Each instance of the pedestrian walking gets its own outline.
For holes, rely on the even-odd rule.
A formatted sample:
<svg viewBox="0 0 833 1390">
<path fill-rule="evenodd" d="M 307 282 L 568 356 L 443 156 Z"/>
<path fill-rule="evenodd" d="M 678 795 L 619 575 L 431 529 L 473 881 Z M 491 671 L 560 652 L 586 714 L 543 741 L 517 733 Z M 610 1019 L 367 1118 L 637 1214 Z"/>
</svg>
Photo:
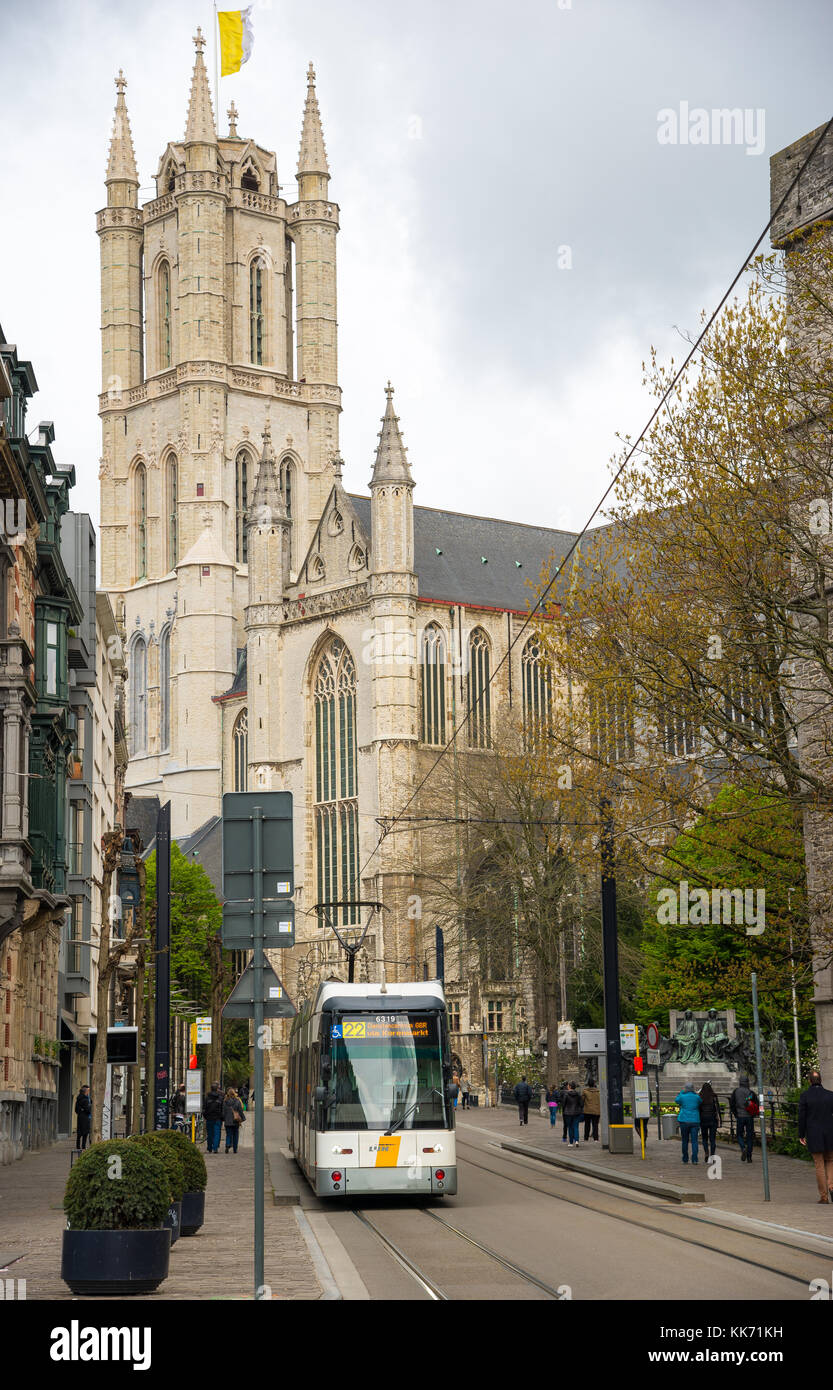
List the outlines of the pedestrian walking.
<svg viewBox="0 0 833 1390">
<path fill-rule="evenodd" d="M 520 1125 L 528 1125 L 528 1113 L 529 1103 L 532 1097 L 532 1090 L 527 1081 L 526 1076 L 522 1076 L 521 1080 L 514 1088 L 514 1097 L 518 1105 Z"/>
<path fill-rule="evenodd" d="M 748 1074 L 740 1074 L 738 1086 L 732 1091 L 729 1100 L 729 1108 L 736 1121 L 737 1140 L 741 1151 L 741 1160 L 751 1164 L 754 1133 L 754 1120 L 760 1111 L 757 1098 L 750 1088 Z"/>
<path fill-rule="evenodd" d="M 801 1144 L 809 1150 L 813 1157 L 819 1194 L 819 1203 L 828 1205 L 833 1195 L 833 1092 L 823 1087 L 820 1073 L 814 1069 L 809 1075 L 809 1087 L 801 1095 L 799 1101 L 799 1139 Z"/>
<path fill-rule="evenodd" d="M 704 1155 L 706 1159 L 715 1154 L 717 1130 L 722 1125 L 723 1117 L 719 1099 L 708 1080 L 700 1089 L 700 1124 Z"/>
<path fill-rule="evenodd" d="M 225 1094 L 223 1105 L 223 1118 L 225 1126 L 225 1151 L 227 1154 L 231 1148 L 237 1154 L 240 1125 L 245 1121 L 245 1113 L 240 1099 L 233 1087 L 228 1087 Z"/>
<path fill-rule="evenodd" d="M 699 1095 L 689 1083 L 681 1089 L 674 1101 L 679 1107 L 678 1118 L 682 1144 L 682 1164 L 689 1164 L 689 1142 L 691 1147 L 691 1161 L 693 1165 L 698 1165 L 698 1132 L 700 1125 L 700 1114 L 701 1100 Z"/>
<path fill-rule="evenodd" d="M 91 1135 L 91 1119 L 92 1107 L 89 1085 L 82 1086 L 76 1099 L 74 1110 L 77 1117 L 77 1126 L 76 1149 L 80 1151 L 85 1149 Z"/>
<path fill-rule="evenodd" d="M 562 1080 L 559 1084 L 557 1095 L 562 1117 L 562 1143 L 568 1143 L 568 1119 L 565 1110 L 565 1105 L 568 1089 L 566 1082 Z"/>
<path fill-rule="evenodd" d="M 462 1109 L 469 1109 L 470 1084 L 464 1071 L 461 1078 L 460 1083 L 461 1101 Z"/>
<path fill-rule="evenodd" d="M 449 1095 L 452 1101 L 453 1108 L 457 1109 L 460 1088 L 456 1073 L 452 1075 L 452 1079 L 449 1088 Z"/>
<path fill-rule="evenodd" d="M 170 1109 L 172 1117 L 172 1127 L 177 1127 L 184 1130 L 186 1126 L 185 1114 L 186 1108 L 186 1092 L 185 1083 L 180 1084 L 171 1100 Z"/>
<path fill-rule="evenodd" d="M 559 1091 L 554 1085 L 552 1088 L 548 1088 L 546 1094 L 546 1099 L 551 1127 L 555 1127 L 558 1112 L 559 1102 Z"/>
<path fill-rule="evenodd" d="M 579 1127 L 583 1112 L 583 1096 L 578 1090 L 575 1082 L 570 1082 L 567 1088 L 563 1103 L 564 1115 L 567 1121 L 568 1137 L 569 1146 L 579 1147 Z"/>
<path fill-rule="evenodd" d="M 584 1088 L 583 1098 L 584 1106 L 584 1141 L 588 1142 L 592 1129 L 592 1137 L 594 1141 L 599 1141 L 600 1103 L 600 1091 L 595 1082 Z"/>
<path fill-rule="evenodd" d="M 219 1151 L 224 1109 L 224 1103 L 219 1082 L 214 1082 L 206 1095 L 203 1110 L 206 1126 L 207 1153 L 218 1153 Z"/>
<path fill-rule="evenodd" d="M 239 1097 L 244 1108 L 247 1110 L 250 1096 L 250 1089 L 248 1083 L 244 1082 L 241 1086 L 239 1092 Z"/>
</svg>

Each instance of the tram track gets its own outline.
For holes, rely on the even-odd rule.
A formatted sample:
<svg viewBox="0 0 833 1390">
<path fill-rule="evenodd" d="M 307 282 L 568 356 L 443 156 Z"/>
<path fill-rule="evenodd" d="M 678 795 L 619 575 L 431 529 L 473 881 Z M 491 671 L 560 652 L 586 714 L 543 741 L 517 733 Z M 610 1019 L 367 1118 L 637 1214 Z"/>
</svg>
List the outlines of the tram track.
<svg viewBox="0 0 833 1390">
<path fill-rule="evenodd" d="M 615 1197 L 617 1210 L 609 1209 L 613 1194 L 598 1192 L 602 1205 L 577 1200 L 573 1195 L 528 1181 L 465 1157 L 465 1163 L 480 1170 L 558 1201 L 565 1201 L 598 1215 L 638 1229 L 648 1230 L 674 1241 L 707 1250 L 738 1262 L 776 1275 L 807 1288 L 809 1275 L 786 1270 L 783 1261 L 777 1265 L 765 1263 L 707 1240 L 696 1239 L 685 1227 L 687 1222 L 698 1221 L 713 1231 L 741 1242 L 752 1241 L 790 1251 L 798 1259 L 819 1258 L 811 1252 L 798 1249 L 794 1244 L 769 1235 L 740 1231 L 735 1228 L 719 1227 L 696 1216 L 672 1210 L 662 1211 L 667 1224 L 659 1224 L 622 1213 L 618 1208 L 625 1204 L 656 1213 L 659 1209 L 649 1202 L 617 1191 Z M 535 1174 L 528 1164 L 545 1162 L 530 1155 L 528 1159 L 509 1158 L 501 1153 L 488 1154 L 479 1146 L 458 1138 L 457 1149 L 467 1149 L 483 1157 L 489 1157 L 506 1167 L 516 1167 Z M 551 1168 L 540 1176 L 549 1184 L 587 1190 L 586 1184 L 576 1177 L 571 1177 L 562 1172 L 553 1172 Z M 668 1229 L 675 1224 L 678 1229 Z"/>
<path fill-rule="evenodd" d="M 456 1226 L 435 1212 L 422 1208 L 417 1208 L 419 1214 L 439 1224 L 454 1236 L 465 1242 L 522 1281 L 537 1288 L 549 1298 L 558 1301 L 564 1297 L 563 1291 L 553 1287 Z M 433 1301 L 452 1301 L 454 1297 L 432 1278 L 405 1251 L 364 1212 L 353 1209 L 353 1213 L 365 1228 L 369 1229 L 398 1264 L 407 1271 Z"/>
</svg>

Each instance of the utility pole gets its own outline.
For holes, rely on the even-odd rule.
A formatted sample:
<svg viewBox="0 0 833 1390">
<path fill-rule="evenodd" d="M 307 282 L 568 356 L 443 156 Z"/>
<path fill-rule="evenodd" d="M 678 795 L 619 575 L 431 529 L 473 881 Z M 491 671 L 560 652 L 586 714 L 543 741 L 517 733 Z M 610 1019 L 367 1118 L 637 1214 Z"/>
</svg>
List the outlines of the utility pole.
<svg viewBox="0 0 833 1390">
<path fill-rule="evenodd" d="M 609 801 L 605 797 L 601 804 L 601 874 L 603 964 L 609 1145 L 610 1152 L 633 1152 L 633 1127 L 624 1123 L 624 1112 L 620 1023 L 618 944 L 614 834 Z"/>
<path fill-rule="evenodd" d="M 154 1130 L 169 1128 L 170 1052 L 170 850 L 171 823 L 170 802 L 158 810 L 156 833 L 156 916 L 155 975 L 154 1086 Z"/>
<path fill-rule="evenodd" d="M 770 1194 L 766 1132 L 766 1115 L 764 1106 L 762 1056 L 758 1007 L 757 976 L 756 972 L 752 971 L 751 976 L 757 1080 L 760 1125 L 761 1131 L 762 1165 L 764 1189 L 764 1200 L 770 1201 Z"/>
</svg>

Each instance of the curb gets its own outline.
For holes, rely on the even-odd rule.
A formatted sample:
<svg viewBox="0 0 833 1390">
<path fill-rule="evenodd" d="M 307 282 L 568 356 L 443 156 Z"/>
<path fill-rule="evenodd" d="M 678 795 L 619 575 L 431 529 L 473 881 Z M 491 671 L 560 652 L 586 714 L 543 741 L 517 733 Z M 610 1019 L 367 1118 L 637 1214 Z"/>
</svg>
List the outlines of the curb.
<svg viewBox="0 0 833 1390">
<path fill-rule="evenodd" d="M 503 1140 L 500 1147 L 589 1177 L 662 1197 L 681 1204 L 705 1204 L 705 1194 L 657 1179 L 603 1170 L 594 1164 L 514 1142 Z"/>
</svg>

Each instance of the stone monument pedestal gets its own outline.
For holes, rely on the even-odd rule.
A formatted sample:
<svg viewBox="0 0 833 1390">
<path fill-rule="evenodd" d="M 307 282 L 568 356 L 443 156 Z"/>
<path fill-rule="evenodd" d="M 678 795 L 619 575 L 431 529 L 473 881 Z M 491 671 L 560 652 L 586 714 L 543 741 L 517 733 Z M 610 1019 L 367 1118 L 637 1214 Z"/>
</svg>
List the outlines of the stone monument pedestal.
<svg viewBox="0 0 833 1390">
<path fill-rule="evenodd" d="M 713 1089 L 721 1097 L 727 1096 L 738 1084 L 738 1072 L 730 1068 L 723 1062 L 708 1062 L 688 1063 L 668 1062 L 660 1072 L 660 1082 L 663 1102 L 671 1101 L 684 1085 L 691 1084 L 697 1092 L 706 1081 L 711 1083 Z M 673 1094 L 666 1094 L 673 1090 Z"/>
</svg>

